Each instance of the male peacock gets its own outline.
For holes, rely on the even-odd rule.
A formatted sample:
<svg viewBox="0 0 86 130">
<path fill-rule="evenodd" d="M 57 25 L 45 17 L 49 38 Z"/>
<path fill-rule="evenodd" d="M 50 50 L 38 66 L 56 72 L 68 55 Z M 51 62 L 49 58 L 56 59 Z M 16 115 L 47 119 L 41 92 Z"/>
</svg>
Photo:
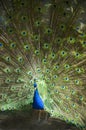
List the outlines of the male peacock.
<svg viewBox="0 0 86 130">
<path fill-rule="evenodd" d="M 33 104 L 33 108 L 39 110 L 44 110 L 44 104 L 39 94 L 36 82 L 34 84 L 35 91 L 34 91 Z"/>
<path fill-rule="evenodd" d="M 86 13 L 85 14 L 86 1 L 84 0 L 24 0 L 0 0 L 0 111 L 11 110 L 19 110 L 22 106 L 33 103 L 33 108 L 38 108 L 33 101 L 34 90 L 33 89 L 34 80 L 36 77 L 36 82 L 38 86 L 38 89 L 35 89 L 36 95 L 38 92 L 42 105 L 42 109 L 44 109 L 51 114 L 51 116 L 67 121 L 65 122 L 70 122 L 85 129 L 86 109 L 86 17 L 85 19 Z M 35 101 L 35 95 L 34 98 Z"/>
</svg>

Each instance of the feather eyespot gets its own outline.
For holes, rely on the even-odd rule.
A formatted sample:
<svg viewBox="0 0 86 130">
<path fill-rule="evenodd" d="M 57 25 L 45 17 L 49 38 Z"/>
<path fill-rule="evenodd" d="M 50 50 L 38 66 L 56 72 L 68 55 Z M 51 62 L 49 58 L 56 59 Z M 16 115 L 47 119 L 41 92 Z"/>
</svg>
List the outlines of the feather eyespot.
<svg viewBox="0 0 86 130">
<path fill-rule="evenodd" d="M 10 47 L 13 48 L 17 47 L 16 46 L 16 44 L 15 43 L 11 43 Z"/>
<path fill-rule="evenodd" d="M 50 28 L 46 28 L 45 31 L 45 33 L 49 35 L 50 34 L 52 33 L 52 29 Z"/>
<path fill-rule="evenodd" d="M 25 31 L 23 31 L 21 32 L 22 36 L 26 36 L 27 34 L 27 32 Z"/>
<path fill-rule="evenodd" d="M 13 29 L 8 29 L 8 31 L 10 34 L 13 33 Z"/>
<path fill-rule="evenodd" d="M 58 64 L 57 66 L 55 66 L 56 71 L 59 67 Z"/>
<path fill-rule="evenodd" d="M 62 24 L 61 26 L 62 30 L 64 27 Z"/>
<path fill-rule="evenodd" d="M 10 57 L 6 57 L 6 61 L 9 62 L 10 62 L 11 58 Z"/>
<path fill-rule="evenodd" d="M 46 63 L 48 61 L 45 59 L 43 59 L 43 63 Z"/>
<path fill-rule="evenodd" d="M 4 44 L 0 43 L 0 47 L 4 46 L 2 45 Z"/>
<path fill-rule="evenodd" d="M 77 58 L 79 55 L 79 53 L 76 53 Z"/>
<path fill-rule="evenodd" d="M 79 80 L 75 80 L 75 84 L 79 85 L 80 81 L 79 83 Z"/>
<path fill-rule="evenodd" d="M 67 1 L 64 2 L 68 5 L 70 3 Z"/>
<path fill-rule="evenodd" d="M 19 62 L 23 62 L 23 58 L 21 57 L 19 57 L 18 60 Z"/>
<path fill-rule="evenodd" d="M 38 21 L 36 21 L 35 24 L 36 27 L 39 27 L 41 24 L 40 20 Z"/>
<path fill-rule="evenodd" d="M 49 46 L 46 42 L 44 45 L 45 50 L 46 49 L 50 48 L 49 47 Z"/>
<path fill-rule="evenodd" d="M 21 5 L 24 6 L 24 2 L 22 2 Z"/>
<path fill-rule="evenodd" d="M 56 4 L 54 4 L 53 7 L 56 8 Z"/>
<path fill-rule="evenodd" d="M 40 53 L 39 50 L 36 50 L 35 53 L 37 55 L 41 54 Z"/>
<path fill-rule="evenodd" d="M 66 16 L 66 13 L 64 11 L 63 15 Z"/>
<path fill-rule="evenodd" d="M 38 11 L 41 11 L 41 7 L 38 7 Z"/>
<path fill-rule="evenodd" d="M 29 45 L 24 45 L 24 49 L 27 50 L 31 49 L 30 48 Z"/>
<path fill-rule="evenodd" d="M 9 16 L 9 19 L 12 19 L 12 16 Z"/>
<path fill-rule="evenodd" d="M 62 40 L 59 36 L 56 40 L 57 43 L 61 43 Z"/>
<path fill-rule="evenodd" d="M 83 45 L 86 45 L 86 42 L 84 40 Z"/>
</svg>

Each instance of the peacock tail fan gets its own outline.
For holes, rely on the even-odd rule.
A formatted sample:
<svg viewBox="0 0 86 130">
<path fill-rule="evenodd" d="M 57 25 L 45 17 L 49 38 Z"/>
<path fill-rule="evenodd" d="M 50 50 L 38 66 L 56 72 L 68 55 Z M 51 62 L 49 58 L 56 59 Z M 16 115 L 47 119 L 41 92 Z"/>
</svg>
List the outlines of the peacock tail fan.
<svg viewBox="0 0 86 130">
<path fill-rule="evenodd" d="M 72 123 L 85 129 L 86 109 L 86 17 L 85 19 L 86 13 L 86 1 L 76 0 L 4 0 L 0 0 L 0 111 L 19 109 L 23 106 L 30 104 L 33 100 L 33 92 L 34 94 L 33 86 L 34 78 L 37 78 L 38 89 L 44 103 L 45 110 L 50 113 L 52 117 L 59 118 Z"/>
</svg>

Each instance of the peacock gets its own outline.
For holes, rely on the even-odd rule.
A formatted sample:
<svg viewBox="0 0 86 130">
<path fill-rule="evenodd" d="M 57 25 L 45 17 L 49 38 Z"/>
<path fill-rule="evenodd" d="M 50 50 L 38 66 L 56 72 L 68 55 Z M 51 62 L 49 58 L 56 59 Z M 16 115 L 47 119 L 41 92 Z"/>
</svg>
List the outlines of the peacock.
<svg viewBox="0 0 86 130">
<path fill-rule="evenodd" d="M 0 0 L 0 111 L 13 110 L 19 110 L 26 105 L 32 104 L 32 109 L 44 111 L 44 110 L 50 113 L 50 117 L 58 118 L 75 125 L 84 129 L 86 128 L 86 17 L 86 0 Z"/>
</svg>

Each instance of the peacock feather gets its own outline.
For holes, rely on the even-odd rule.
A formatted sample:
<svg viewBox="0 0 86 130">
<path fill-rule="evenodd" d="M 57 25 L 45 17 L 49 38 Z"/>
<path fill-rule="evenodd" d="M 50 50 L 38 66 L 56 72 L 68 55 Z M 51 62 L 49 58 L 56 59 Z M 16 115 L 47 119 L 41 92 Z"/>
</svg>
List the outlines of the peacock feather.
<svg viewBox="0 0 86 130">
<path fill-rule="evenodd" d="M 11 110 L 19 110 L 22 106 L 33 103 L 34 88 L 33 90 L 34 79 L 36 79 L 39 94 L 44 104 L 44 109 L 51 114 L 52 117 L 59 118 L 66 121 L 81 127 L 85 129 L 86 111 L 86 17 L 86 1 L 84 0 L 40 0 L 0 0 L 0 111 Z"/>
</svg>

